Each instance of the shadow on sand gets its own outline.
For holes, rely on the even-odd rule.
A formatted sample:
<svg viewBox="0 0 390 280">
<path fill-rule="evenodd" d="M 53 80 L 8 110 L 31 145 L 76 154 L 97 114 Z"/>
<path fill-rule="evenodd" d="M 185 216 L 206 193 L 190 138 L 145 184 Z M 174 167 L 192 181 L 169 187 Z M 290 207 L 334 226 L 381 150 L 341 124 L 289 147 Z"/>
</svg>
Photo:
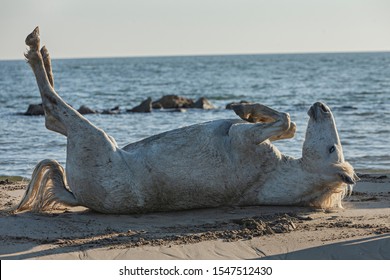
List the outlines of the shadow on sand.
<svg viewBox="0 0 390 280">
<path fill-rule="evenodd" d="M 375 259 L 390 260 L 390 234 L 382 234 L 376 236 L 353 240 L 351 241 L 346 241 L 325 245 L 305 249 L 286 253 L 269 256 L 261 259 L 264 260 L 336 260 L 373 260 Z"/>
<path fill-rule="evenodd" d="M 112 215 L 102 214 L 86 210 L 75 212 L 67 212 L 56 214 L 21 213 L 0 216 L 0 236 L 2 240 L 0 248 L 0 259 L 24 259 L 44 257 L 46 258 L 52 255 L 71 253 L 76 258 L 85 251 L 93 249 L 128 248 L 146 245 L 159 246 L 167 246 L 171 244 L 181 244 L 196 243 L 208 240 L 224 239 L 233 231 L 246 233 L 248 229 L 242 229 L 243 225 L 240 220 L 261 215 L 260 219 L 277 219 L 283 215 L 311 211 L 307 208 L 295 207 L 255 207 L 225 207 L 209 209 L 198 209 L 182 211 L 132 215 Z M 240 240 L 243 236 L 236 233 L 238 237 L 234 240 Z"/>
</svg>

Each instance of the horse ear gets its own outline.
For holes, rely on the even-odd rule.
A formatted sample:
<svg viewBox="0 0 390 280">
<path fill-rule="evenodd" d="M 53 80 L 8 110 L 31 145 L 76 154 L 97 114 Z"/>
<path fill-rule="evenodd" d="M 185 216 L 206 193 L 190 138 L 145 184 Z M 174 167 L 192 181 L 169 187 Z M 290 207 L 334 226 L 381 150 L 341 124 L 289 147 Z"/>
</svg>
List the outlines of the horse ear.
<svg viewBox="0 0 390 280">
<path fill-rule="evenodd" d="M 356 175 L 356 174 L 354 171 L 352 166 L 347 162 L 341 162 L 343 163 L 338 163 L 333 165 L 333 166 L 335 169 L 335 173 L 338 175 L 342 182 L 346 183 L 346 184 L 350 185 L 357 184 L 355 183 L 361 179 Z"/>
<path fill-rule="evenodd" d="M 359 180 L 361 179 L 354 173 L 353 173 L 352 177 L 348 174 L 344 172 L 343 173 L 339 173 L 339 175 L 342 181 L 347 184 L 349 185 L 353 185 L 354 184 Z"/>
<path fill-rule="evenodd" d="M 354 184 L 355 183 L 353 179 L 348 175 L 344 173 L 339 173 L 339 175 L 342 181 L 347 184 L 350 185 Z"/>
</svg>

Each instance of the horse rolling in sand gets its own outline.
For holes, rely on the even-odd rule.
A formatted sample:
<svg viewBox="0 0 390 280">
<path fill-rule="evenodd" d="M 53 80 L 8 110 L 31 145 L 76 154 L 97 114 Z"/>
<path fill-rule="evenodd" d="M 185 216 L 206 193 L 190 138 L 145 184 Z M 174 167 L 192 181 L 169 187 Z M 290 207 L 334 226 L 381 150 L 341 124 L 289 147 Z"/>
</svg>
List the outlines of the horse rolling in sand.
<svg viewBox="0 0 390 280">
<path fill-rule="evenodd" d="M 25 55 L 35 75 L 44 107 L 46 127 L 67 137 L 67 149 L 66 170 L 55 160 L 43 160 L 36 166 L 24 197 L 18 207 L 18 211 L 44 211 L 52 209 L 57 203 L 69 206 L 83 206 L 104 213 L 138 213 L 236 205 L 242 206 L 257 205 L 296 205 L 326 208 L 341 207 L 341 201 L 350 188 L 358 179 L 351 165 L 345 161 L 332 112 L 325 104 L 317 102 L 308 110 L 309 120 L 301 159 L 296 159 L 284 155 L 270 142 L 293 137 L 296 127 L 288 115 L 259 104 L 237 105 L 233 109 L 242 118 L 213 121 L 194 125 L 162 133 L 128 145 L 119 149 L 114 139 L 86 119 L 70 106 L 55 92 L 49 54 L 45 47 L 39 50 L 40 40 L 38 27 L 25 39 L 29 49 Z"/>
</svg>

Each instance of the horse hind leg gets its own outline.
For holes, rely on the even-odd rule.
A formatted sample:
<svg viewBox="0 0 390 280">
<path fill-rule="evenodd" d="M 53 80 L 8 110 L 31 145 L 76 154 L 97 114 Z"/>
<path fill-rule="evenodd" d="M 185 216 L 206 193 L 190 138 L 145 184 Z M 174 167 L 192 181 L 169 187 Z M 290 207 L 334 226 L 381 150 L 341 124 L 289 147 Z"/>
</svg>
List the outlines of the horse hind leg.
<svg viewBox="0 0 390 280">
<path fill-rule="evenodd" d="M 44 65 L 45 71 L 47 75 L 49 82 L 53 89 L 54 89 L 54 76 L 52 70 L 51 63 L 51 59 L 48 51 L 46 47 L 47 46 L 43 46 L 40 51 Z"/>
<path fill-rule="evenodd" d="M 88 200 L 88 184 L 92 181 L 96 182 L 96 177 L 102 177 L 113 176 L 106 164 L 96 164 L 99 163 L 122 163 L 122 160 L 117 158 L 117 145 L 114 139 L 95 126 L 64 101 L 54 90 L 54 81 L 51 69 L 50 57 L 46 48 L 39 49 L 40 40 L 39 35 L 39 30 L 37 27 L 26 39 L 26 44 L 30 47 L 25 56 L 35 75 L 40 93 L 45 114 L 46 127 L 51 130 L 61 133 L 67 137 L 67 170 L 66 174 L 72 194 L 69 198 L 69 193 L 63 192 L 58 199 L 72 205 L 76 199 L 81 202 L 85 193 Z M 56 189 L 57 195 L 60 189 L 66 189 L 60 180 L 54 181 L 49 178 L 53 185 L 52 187 L 48 187 L 46 181 L 42 181 L 41 177 L 46 172 L 40 171 L 36 171 L 33 175 L 33 181 L 25 197 L 20 205 L 19 209 L 24 209 L 24 207 L 37 209 L 44 208 L 47 203 L 42 197 L 46 197 L 46 192 L 37 190 Z M 52 170 L 53 164 L 45 169 Z M 55 171 L 55 173 L 64 174 L 64 172 Z M 92 185 L 92 189 L 101 182 Z M 40 194 L 36 199 L 34 193 Z M 39 206 L 34 206 L 36 200 Z"/>
<path fill-rule="evenodd" d="M 62 166 L 57 161 L 51 160 L 42 160 L 35 168 L 30 182 L 27 187 L 27 189 L 23 198 L 17 207 L 16 212 L 26 211 L 41 212 L 51 210 L 58 204 L 65 206 L 76 206 L 80 205 L 71 191 L 68 189 L 65 176 L 65 172 Z"/>
<path fill-rule="evenodd" d="M 52 70 L 51 63 L 51 59 L 48 51 L 46 47 L 44 46 L 43 46 L 40 51 L 42 58 L 44 66 L 45 71 L 49 82 L 52 88 L 54 89 L 54 76 Z M 48 129 L 59 133 L 65 136 L 67 136 L 67 131 L 62 122 L 61 122 L 56 118 L 48 114 L 45 119 L 45 125 Z"/>
<path fill-rule="evenodd" d="M 87 145 L 92 143 L 96 145 L 104 145 L 108 147 L 109 151 L 112 151 L 116 144 L 112 137 L 109 136 L 101 130 L 96 127 L 86 119 L 78 112 L 66 103 L 54 90 L 54 81 L 51 66 L 50 57 L 46 47 L 44 47 L 39 51 L 40 40 L 39 33 L 39 29 L 37 26 L 32 33 L 27 36 L 26 43 L 29 47 L 29 49 L 25 56 L 35 75 L 40 92 L 45 113 L 45 123 L 47 128 L 60 133 L 68 137 L 72 134 L 72 139 Z M 87 135 L 91 137 L 80 137 L 81 132 L 84 136 Z M 93 142 L 90 141 L 92 136 Z"/>
<path fill-rule="evenodd" d="M 48 129 L 62 134 L 68 136 L 70 130 L 78 125 L 84 128 L 90 123 L 63 100 L 54 90 L 54 81 L 51 67 L 50 56 L 45 46 L 39 51 L 40 42 L 39 29 L 37 26 L 32 33 L 27 36 L 26 43 L 29 47 L 29 49 L 25 56 L 34 73 L 40 93 L 45 114 L 45 124 Z"/>
</svg>

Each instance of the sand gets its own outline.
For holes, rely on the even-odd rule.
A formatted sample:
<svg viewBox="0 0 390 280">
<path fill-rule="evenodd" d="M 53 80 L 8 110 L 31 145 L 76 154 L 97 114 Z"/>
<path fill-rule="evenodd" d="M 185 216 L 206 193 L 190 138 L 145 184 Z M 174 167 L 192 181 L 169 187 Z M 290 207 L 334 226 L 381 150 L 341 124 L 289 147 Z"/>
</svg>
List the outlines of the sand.
<svg viewBox="0 0 390 280">
<path fill-rule="evenodd" d="M 104 259 L 227 259 L 358 259 L 390 259 L 390 175 L 366 174 L 361 176 L 362 180 L 355 186 L 353 194 L 344 201 L 344 209 L 333 211 L 325 211 L 299 207 L 230 207 L 137 215 L 112 215 L 100 214 L 81 207 L 61 209 L 48 213 L 24 213 L 14 214 L 11 210 L 19 201 L 25 190 L 26 182 L 0 182 L 0 259 Z"/>
</svg>

